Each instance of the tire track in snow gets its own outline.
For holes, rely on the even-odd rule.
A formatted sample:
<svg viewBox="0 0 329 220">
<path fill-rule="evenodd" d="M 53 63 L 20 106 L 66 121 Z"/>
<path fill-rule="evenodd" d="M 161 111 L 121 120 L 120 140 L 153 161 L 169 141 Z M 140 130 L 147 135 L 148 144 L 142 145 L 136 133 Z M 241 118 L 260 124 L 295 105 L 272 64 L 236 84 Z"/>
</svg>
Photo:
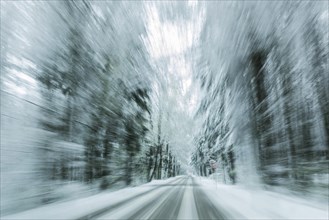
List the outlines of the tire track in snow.
<svg viewBox="0 0 329 220">
<path fill-rule="evenodd" d="M 123 206 L 129 202 L 135 201 L 143 197 L 144 196 L 149 194 L 153 192 L 162 188 L 162 185 L 160 185 L 146 192 L 141 193 L 129 198 L 125 199 L 124 200 L 114 204 L 112 204 L 106 207 L 96 211 L 89 214 L 76 219 L 77 220 L 86 220 L 99 218 L 104 215 L 120 207 L 121 206 Z M 178 183 L 183 179 L 181 178 L 177 179 L 176 179 L 166 184 L 167 185 L 172 185 Z"/>
<path fill-rule="evenodd" d="M 228 219 L 228 217 L 223 214 L 223 213 L 219 211 L 218 207 L 214 205 L 214 204 L 207 196 L 202 190 L 201 187 L 193 187 L 193 191 L 195 202 L 196 207 L 199 219 L 208 219 L 221 220 Z M 193 183 L 195 183 L 194 179 L 193 178 Z"/>
<path fill-rule="evenodd" d="M 149 216 L 149 219 L 177 219 L 180 208 L 185 190 L 185 186 L 187 182 L 187 179 L 184 179 L 184 180 L 181 187 L 180 185 L 176 188 L 174 188 L 174 190 L 170 192 L 166 199 L 159 205 L 157 211 L 152 213 L 154 214 Z"/>
</svg>

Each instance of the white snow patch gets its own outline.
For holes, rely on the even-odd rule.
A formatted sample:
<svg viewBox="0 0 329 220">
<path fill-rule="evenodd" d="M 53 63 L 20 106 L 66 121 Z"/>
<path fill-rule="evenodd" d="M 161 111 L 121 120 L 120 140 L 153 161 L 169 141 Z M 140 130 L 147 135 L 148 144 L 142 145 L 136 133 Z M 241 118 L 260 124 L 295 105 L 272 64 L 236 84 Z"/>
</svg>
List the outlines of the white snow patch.
<svg viewBox="0 0 329 220">
<path fill-rule="evenodd" d="M 291 195 L 286 195 L 255 188 L 248 188 L 236 185 L 226 185 L 217 183 L 214 181 L 206 178 L 196 177 L 199 184 L 203 186 L 205 192 L 209 198 L 213 200 L 215 204 L 229 212 L 232 218 L 239 219 L 300 219 L 329 219 L 329 204 L 323 204 L 312 202 L 302 198 L 295 197 Z"/>
</svg>

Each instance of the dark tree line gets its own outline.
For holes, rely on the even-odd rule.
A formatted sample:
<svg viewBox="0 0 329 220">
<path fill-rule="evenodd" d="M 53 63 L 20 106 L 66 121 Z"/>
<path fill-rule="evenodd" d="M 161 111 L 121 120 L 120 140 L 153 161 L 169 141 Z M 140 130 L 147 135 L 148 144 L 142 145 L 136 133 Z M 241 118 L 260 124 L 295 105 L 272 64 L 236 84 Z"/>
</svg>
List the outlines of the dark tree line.
<svg viewBox="0 0 329 220">
<path fill-rule="evenodd" d="M 142 79 L 137 79 L 141 82 L 132 86 L 127 77 L 135 78 L 139 76 L 134 73 L 134 69 L 141 71 L 148 65 L 139 60 L 145 60 L 146 53 L 139 42 L 132 42 L 128 57 L 118 57 L 115 51 L 108 50 L 98 53 L 86 36 L 88 27 L 93 22 L 97 22 L 89 2 L 83 2 L 68 1 L 55 6 L 63 9 L 65 29 L 64 48 L 55 48 L 46 59 L 39 61 L 42 70 L 39 74 L 38 79 L 42 86 L 42 96 L 46 110 L 41 111 L 43 115 L 40 125 L 51 134 L 45 140 L 40 151 L 46 165 L 42 169 L 46 180 L 71 180 L 89 183 L 99 182 L 101 189 L 105 189 L 119 182 L 123 182 L 127 185 L 135 184 L 134 182 L 173 177 L 179 173 L 178 163 L 169 146 L 163 138 L 161 132 L 161 116 L 156 123 L 152 122 L 152 101 L 149 96 L 152 91 Z M 157 127 L 157 142 L 151 140 L 153 126 Z M 69 149 L 72 144 L 83 147 L 76 152 Z M 115 31 L 112 35 L 116 35 Z"/>
<path fill-rule="evenodd" d="M 255 3 L 256 10 L 250 10 L 249 14 L 240 25 L 242 32 L 228 31 L 226 35 L 213 37 L 209 33 L 209 28 L 202 31 L 202 39 L 207 39 L 202 45 L 200 51 L 203 55 L 198 65 L 203 66 L 196 74 L 206 95 L 202 101 L 196 117 L 205 117 L 203 128 L 195 141 L 196 149 L 193 155 L 192 163 L 201 176 L 213 173 L 209 163 L 211 159 L 218 161 L 218 172 L 233 182 L 246 180 L 253 181 L 259 180 L 267 184 L 284 186 L 297 190 L 307 189 L 311 191 L 325 188 L 327 183 L 323 182 L 319 183 L 318 178 L 327 176 L 329 146 L 328 123 L 329 107 L 328 92 L 328 57 L 327 30 L 321 19 L 321 13 L 317 14 L 316 3 L 292 3 L 285 6 L 279 4 L 275 6 L 281 16 L 268 21 L 261 18 L 267 14 L 267 8 L 273 3 Z M 209 16 L 206 18 L 219 28 L 222 24 L 218 21 L 213 21 L 211 14 L 218 10 L 219 4 L 208 9 Z M 218 50 L 222 52 L 215 56 L 211 52 L 211 57 L 207 56 L 210 43 L 214 51 L 214 45 L 218 45 Z M 232 20 L 242 18 L 232 12 Z M 267 22 L 269 28 L 265 30 L 260 27 Z M 264 14 L 258 14 L 258 9 L 264 9 Z M 303 19 L 303 26 L 299 22 L 299 18 Z M 226 47 L 221 46 L 224 41 Z M 249 176 L 256 176 L 252 180 Z M 237 10 L 242 10 L 243 6 Z"/>
</svg>

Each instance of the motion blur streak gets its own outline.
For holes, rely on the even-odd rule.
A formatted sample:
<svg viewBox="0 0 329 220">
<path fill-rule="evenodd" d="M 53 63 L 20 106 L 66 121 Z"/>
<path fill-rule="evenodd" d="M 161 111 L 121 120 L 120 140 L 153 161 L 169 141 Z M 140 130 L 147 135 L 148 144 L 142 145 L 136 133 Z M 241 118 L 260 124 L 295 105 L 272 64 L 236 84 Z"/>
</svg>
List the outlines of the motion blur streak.
<svg viewBox="0 0 329 220">
<path fill-rule="evenodd" d="M 329 182 L 329 1 L 90 1 L 84 0 L 56 1 L 20 1 L 2 0 L 1 5 L 1 219 L 176 219 L 289 219 L 329 219 Z"/>
</svg>

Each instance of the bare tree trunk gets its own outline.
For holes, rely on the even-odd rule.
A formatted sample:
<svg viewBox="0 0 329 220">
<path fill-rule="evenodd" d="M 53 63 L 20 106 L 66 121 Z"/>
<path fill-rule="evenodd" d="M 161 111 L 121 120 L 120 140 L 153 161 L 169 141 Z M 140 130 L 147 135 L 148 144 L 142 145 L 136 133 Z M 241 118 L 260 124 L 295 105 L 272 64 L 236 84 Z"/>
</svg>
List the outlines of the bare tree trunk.
<svg viewBox="0 0 329 220">
<path fill-rule="evenodd" d="M 148 182 L 152 180 L 150 179 L 152 174 L 151 171 L 152 171 L 153 159 L 154 154 L 153 156 L 153 154 L 154 150 L 153 152 L 153 147 L 151 147 L 150 150 L 148 165 L 147 172 L 147 180 Z"/>
<path fill-rule="evenodd" d="M 163 161 L 162 154 L 162 145 L 160 145 L 159 148 L 159 159 L 158 174 L 158 179 L 161 179 L 162 177 L 162 159 Z"/>
<path fill-rule="evenodd" d="M 157 150 L 155 154 L 154 168 L 151 175 L 149 179 L 149 182 L 153 180 L 151 179 L 155 178 L 153 177 L 157 178 L 156 175 L 157 168 L 158 158 L 158 147 L 156 147 Z"/>
</svg>

